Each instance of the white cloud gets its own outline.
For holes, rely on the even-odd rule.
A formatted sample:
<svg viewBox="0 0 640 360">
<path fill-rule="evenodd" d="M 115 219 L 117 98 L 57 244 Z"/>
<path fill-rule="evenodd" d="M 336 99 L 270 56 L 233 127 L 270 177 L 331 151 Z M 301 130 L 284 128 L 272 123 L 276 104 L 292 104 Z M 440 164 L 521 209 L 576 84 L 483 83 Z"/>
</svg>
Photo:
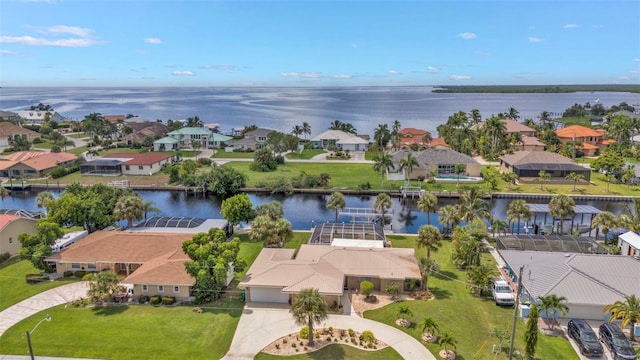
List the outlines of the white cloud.
<svg viewBox="0 0 640 360">
<path fill-rule="evenodd" d="M 333 75 L 332 78 L 337 79 L 351 79 L 352 77 L 352 75 L 344 74 L 336 74 L 338 75 Z"/>
<path fill-rule="evenodd" d="M 466 75 L 452 75 L 448 77 L 450 78 L 448 79 L 453 80 L 457 80 L 455 81 L 462 80 L 467 80 L 471 79 L 471 77 Z"/>
<path fill-rule="evenodd" d="M 395 70 L 390 70 L 387 72 L 391 75 L 397 75 L 402 74 L 399 71 Z"/>
<path fill-rule="evenodd" d="M 284 77 L 290 77 L 309 78 L 320 78 L 323 76 L 319 73 L 313 72 L 289 72 L 285 73 L 281 73 L 280 75 Z"/>
<path fill-rule="evenodd" d="M 0 49 L 0 54 L 2 55 L 13 56 L 17 55 L 17 53 L 13 51 L 8 50 Z"/>
<path fill-rule="evenodd" d="M 147 38 L 143 40 L 145 41 L 143 42 L 150 44 L 162 44 L 162 40 L 158 38 Z"/>
<path fill-rule="evenodd" d="M 544 41 L 544 39 L 536 37 L 528 37 L 528 42 L 533 43 L 539 43 Z"/>
<path fill-rule="evenodd" d="M 457 35 L 457 37 L 459 37 L 463 39 L 468 40 L 476 39 L 477 37 L 478 36 L 474 33 L 470 32 L 464 32 Z"/>
<path fill-rule="evenodd" d="M 175 71 L 171 73 L 173 74 L 171 75 L 178 76 L 191 76 L 196 75 L 191 71 Z"/>
<path fill-rule="evenodd" d="M 92 29 L 63 25 L 57 25 L 41 30 L 36 30 L 38 33 L 55 36 L 53 37 L 35 37 L 27 35 L 19 36 L 10 36 L 4 35 L 0 36 L 0 43 L 12 43 L 35 46 L 53 46 L 78 48 L 91 46 L 101 43 L 98 39 L 93 36 L 93 31 Z M 56 35 L 74 35 L 75 37 L 69 38 L 55 38 Z"/>
<path fill-rule="evenodd" d="M 633 61 L 638 62 L 640 62 L 640 58 L 637 58 L 633 59 Z"/>
<path fill-rule="evenodd" d="M 78 80 L 85 81 L 95 81 L 96 79 L 97 78 L 89 77 L 82 77 Z"/>
<path fill-rule="evenodd" d="M 237 68 L 237 66 L 225 64 L 223 65 L 204 65 L 197 67 L 200 69 L 205 69 L 224 70 L 236 70 Z"/>
<path fill-rule="evenodd" d="M 434 73 L 439 71 L 440 69 L 440 67 L 434 66 L 427 66 L 427 70 L 430 72 Z"/>
<path fill-rule="evenodd" d="M 145 54 L 149 53 L 149 51 L 145 50 L 137 49 L 139 50 L 135 50 L 135 53 L 138 54 L 144 55 Z"/>
<path fill-rule="evenodd" d="M 640 70 L 631 70 L 630 73 L 635 74 L 640 74 Z"/>
<path fill-rule="evenodd" d="M 627 76 L 620 76 L 616 78 L 619 80 L 629 80 L 629 77 Z"/>
<path fill-rule="evenodd" d="M 359 44 L 353 43 L 355 44 L 351 44 L 351 47 L 354 48 L 359 48 L 362 46 Z"/>
<path fill-rule="evenodd" d="M 565 29 L 577 28 L 580 26 L 576 24 L 566 24 L 562 27 Z"/>
</svg>

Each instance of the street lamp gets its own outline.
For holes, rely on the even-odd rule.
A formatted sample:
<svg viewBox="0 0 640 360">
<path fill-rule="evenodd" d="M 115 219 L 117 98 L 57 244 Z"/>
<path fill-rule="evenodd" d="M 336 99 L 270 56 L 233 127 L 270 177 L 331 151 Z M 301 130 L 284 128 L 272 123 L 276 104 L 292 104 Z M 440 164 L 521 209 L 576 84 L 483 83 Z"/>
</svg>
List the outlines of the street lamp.
<svg viewBox="0 0 640 360">
<path fill-rule="evenodd" d="M 47 313 L 46 317 L 38 322 L 31 331 L 27 331 L 26 334 L 31 360 L 35 360 L 35 359 L 32 347 L 30 335 L 34 332 L 39 325 L 44 321 L 50 322 L 51 321 L 51 317 Z"/>
</svg>

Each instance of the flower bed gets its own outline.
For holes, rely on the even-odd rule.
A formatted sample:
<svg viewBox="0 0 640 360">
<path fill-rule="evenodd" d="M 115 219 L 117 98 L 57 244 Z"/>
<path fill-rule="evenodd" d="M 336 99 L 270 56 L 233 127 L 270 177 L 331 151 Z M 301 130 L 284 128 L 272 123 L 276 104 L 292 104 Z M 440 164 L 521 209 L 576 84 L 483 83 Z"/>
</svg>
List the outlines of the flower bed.
<svg viewBox="0 0 640 360">
<path fill-rule="evenodd" d="M 374 351 L 388 347 L 387 344 L 374 338 L 372 332 L 357 332 L 351 329 L 346 330 L 342 329 L 325 328 L 314 330 L 314 346 L 311 347 L 307 345 L 309 339 L 300 337 L 298 333 L 293 333 L 280 338 L 270 344 L 261 351 L 274 355 L 291 355 L 312 352 L 332 344 L 339 344 L 352 346 L 361 350 Z"/>
</svg>

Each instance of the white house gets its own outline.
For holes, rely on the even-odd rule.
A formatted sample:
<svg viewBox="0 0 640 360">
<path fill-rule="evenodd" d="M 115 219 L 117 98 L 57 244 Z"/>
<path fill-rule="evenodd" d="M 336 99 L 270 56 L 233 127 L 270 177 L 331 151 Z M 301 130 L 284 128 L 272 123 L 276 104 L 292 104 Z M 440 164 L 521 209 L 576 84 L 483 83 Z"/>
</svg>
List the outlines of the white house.
<svg viewBox="0 0 640 360">
<path fill-rule="evenodd" d="M 625 233 L 618 236 L 618 246 L 620 247 L 621 255 L 633 256 L 640 259 L 640 235 L 639 235 L 632 231 L 629 231 Z"/>
<path fill-rule="evenodd" d="M 49 121 L 61 122 L 67 119 L 55 110 L 42 111 L 44 110 L 24 110 L 17 113 L 24 121 L 25 125 L 41 125 L 46 122 Z"/>
<path fill-rule="evenodd" d="M 315 148 L 336 148 L 341 150 L 358 151 L 366 151 L 368 148 L 369 142 L 361 137 L 353 134 L 338 130 L 329 130 L 310 139 L 311 145 Z"/>
</svg>

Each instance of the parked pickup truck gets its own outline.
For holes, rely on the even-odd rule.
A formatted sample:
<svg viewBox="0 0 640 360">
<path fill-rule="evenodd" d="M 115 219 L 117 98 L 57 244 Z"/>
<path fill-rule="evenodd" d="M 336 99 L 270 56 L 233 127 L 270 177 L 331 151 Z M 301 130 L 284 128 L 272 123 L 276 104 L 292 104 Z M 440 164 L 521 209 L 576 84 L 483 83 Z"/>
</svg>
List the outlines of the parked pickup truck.
<svg viewBox="0 0 640 360">
<path fill-rule="evenodd" d="M 503 280 L 498 280 L 493 283 L 492 288 L 492 292 L 494 300 L 496 305 L 504 305 L 513 306 L 515 298 L 513 292 L 511 288 L 507 282 Z"/>
</svg>

